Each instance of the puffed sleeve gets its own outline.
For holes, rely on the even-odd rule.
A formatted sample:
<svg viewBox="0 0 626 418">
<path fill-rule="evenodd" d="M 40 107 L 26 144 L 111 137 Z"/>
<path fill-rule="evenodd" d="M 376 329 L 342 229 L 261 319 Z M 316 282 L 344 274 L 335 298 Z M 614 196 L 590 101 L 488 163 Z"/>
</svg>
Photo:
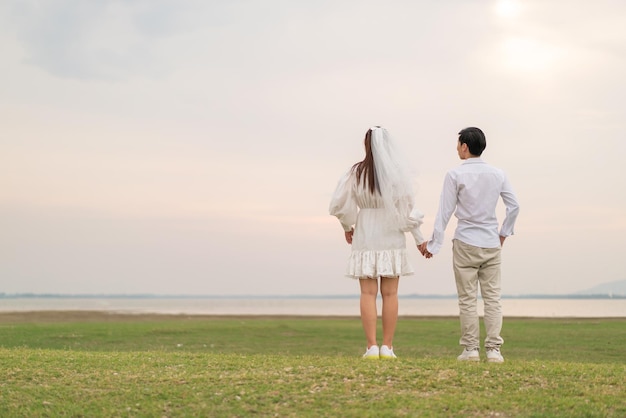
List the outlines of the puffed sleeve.
<svg viewBox="0 0 626 418">
<path fill-rule="evenodd" d="M 350 231 L 356 222 L 358 212 L 358 208 L 356 202 L 353 192 L 353 188 L 354 176 L 351 170 L 340 179 L 334 192 L 331 200 L 329 209 L 330 215 L 337 217 L 345 231 Z"/>
<path fill-rule="evenodd" d="M 417 245 L 421 244 L 424 240 L 420 228 L 423 223 L 424 214 L 414 206 L 413 196 L 406 196 L 406 197 L 397 201 L 396 202 L 397 215 L 399 216 L 400 228 L 401 232 L 410 232 L 413 236 Z"/>
<path fill-rule="evenodd" d="M 425 241 L 422 233 L 420 228 L 423 223 L 423 217 L 424 217 L 423 213 L 416 208 L 413 208 L 409 216 L 409 220 L 413 222 L 415 225 L 410 231 L 413 236 L 415 241 L 418 246 Z"/>
</svg>

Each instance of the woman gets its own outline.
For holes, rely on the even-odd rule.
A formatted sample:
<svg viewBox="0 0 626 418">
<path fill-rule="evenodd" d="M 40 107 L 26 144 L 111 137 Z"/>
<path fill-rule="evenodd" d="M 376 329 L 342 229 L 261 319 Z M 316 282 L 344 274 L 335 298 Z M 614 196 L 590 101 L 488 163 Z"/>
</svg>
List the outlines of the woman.
<svg viewBox="0 0 626 418">
<path fill-rule="evenodd" d="M 385 128 L 376 126 L 369 129 L 365 136 L 365 158 L 353 166 L 339 182 L 330 203 L 330 214 L 338 218 L 344 230 L 347 243 L 352 245 L 347 272 L 348 276 L 359 280 L 361 292 L 360 303 L 361 318 L 367 341 L 367 349 L 363 357 L 368 359 L 387 358 L 396 358 L 392 348 L 398 314 L 398 285 L 400 276 L 414 274 L 407 257 L 405 232 L 411 231 L 417 245 L 425 242 L 419 228 L 422 223 L 423 215 L 413 207 L 414 199 L 409 167 Z M 383 336 L 382 345 L 379 350 L 376 337 L 377 313 L 376 299 L 378 291 L 379 279 L 382 298 L 382 314 Z"/>
</svg>

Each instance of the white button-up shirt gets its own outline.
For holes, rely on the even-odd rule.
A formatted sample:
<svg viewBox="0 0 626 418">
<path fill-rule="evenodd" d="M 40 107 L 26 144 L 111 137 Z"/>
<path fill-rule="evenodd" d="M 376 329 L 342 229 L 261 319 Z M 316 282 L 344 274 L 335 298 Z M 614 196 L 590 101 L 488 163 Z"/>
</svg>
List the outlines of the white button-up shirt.
<svg viewBox="0 0 626 418">
<path fill-rule="evenodd" d="M 496 248 L 501 246 L 499 235 L 505 237 L 514 234 L 514 224 L 519 212 L 519 204 L 512 188 L 503 171 L 487 164 L 479 158 L 470 158 L 465 160 L 463 164 L 447 173 L 445 178 L 440 200 L 439 210 L 436 217 L 432 239 L 427 244 L 428 251 L 433 254 L 437 254 L 441 249 L 444 238 L 444 233 L 453 212 L 458 220 L 454 238 L 471 245 L 483 248 Z M 496 214 L 496 207 L 500 196 L 506 207 L 506 215 L 499 232 Z"/>
</svg>

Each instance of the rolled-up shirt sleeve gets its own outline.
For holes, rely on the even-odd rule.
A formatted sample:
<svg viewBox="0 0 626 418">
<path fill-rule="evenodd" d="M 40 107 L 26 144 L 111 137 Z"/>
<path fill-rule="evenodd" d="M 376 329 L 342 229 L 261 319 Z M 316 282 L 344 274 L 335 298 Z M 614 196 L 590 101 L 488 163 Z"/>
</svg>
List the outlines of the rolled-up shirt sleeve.
<svg viewBox="0 0 626 418">
<path fill-rule="evenodd" d="M 349 170 L 339 181 L 331 199 L 329 210 L 330 215 L 337 217 L 342 226 L 345 231 L 350 231 L 356 222 L 358 212 L 358 208 L 353 191 L 354 174 Z"/>
</svg>

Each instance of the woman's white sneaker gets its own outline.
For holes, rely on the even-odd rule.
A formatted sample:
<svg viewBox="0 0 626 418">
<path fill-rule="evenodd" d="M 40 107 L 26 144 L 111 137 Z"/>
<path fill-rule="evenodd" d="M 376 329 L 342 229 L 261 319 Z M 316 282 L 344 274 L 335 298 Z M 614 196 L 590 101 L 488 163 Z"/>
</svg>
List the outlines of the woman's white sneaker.
<svg viewBox="0 0 626 418">
<path fill-rule="evenodd" d="M 380 346 L 380 358 L 387 359 L 395 359 L 398 357 L 394 354 L 392 346 L 391 348 L 385 345 Z"/>
<path fill-rule="evenodd" d="M 504 359 L 500 352 L 500 349 L 497 347 L 491 347 L 486 349 L 486 354 L 488 363 L 489 362 L 500 363 L 504 363 Z"/>
<path fill-rule="evenodd" d="M 363 356 L 364 359 L 379 359 L 380 355 L 380 351 L 378 346 L 376 345 L 372 345 L 369 349 L 368 348 Z"/>
<path fill-rule="evenodd" d="M 457 358 L 458 361 L 478 361 L 480 360 L 478 348 L 465 348 L 461 354 Z"/>
</svg>

